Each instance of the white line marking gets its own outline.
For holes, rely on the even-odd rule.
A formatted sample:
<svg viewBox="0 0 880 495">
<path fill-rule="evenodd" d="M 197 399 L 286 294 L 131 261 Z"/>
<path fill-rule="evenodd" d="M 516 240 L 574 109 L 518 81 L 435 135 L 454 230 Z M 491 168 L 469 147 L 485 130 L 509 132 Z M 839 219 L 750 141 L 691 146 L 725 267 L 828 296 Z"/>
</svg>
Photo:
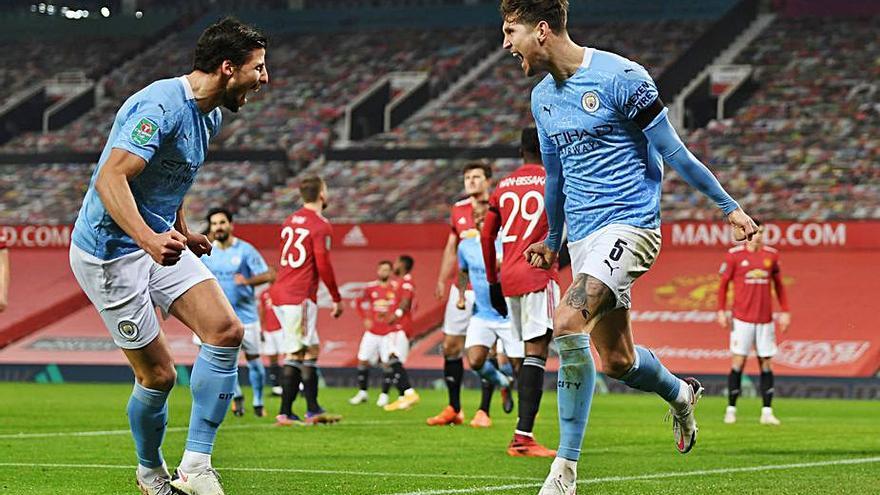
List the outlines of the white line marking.
<svg viewBox="0 0 880 495">
<path fill-rule="evenodd" d="M 118 430 L 110 430 L 67 432 L 18 433 L 0 434 L 0 439 L 30 439 L 64 437 L 82 437 L 128 435 L 131 433 L 129 429 L 122 429 Z M 334 425 L 328 425 L 327 427 L 337 427 L 350 425 L 357 426 L 400 425 L 400 421 L 386 420 L 376 420 L 374 421 L 344 421 Z M 264 424 L 226 425 L 221 426 L 222 431 L 270 428 L 275 426 L 271 423 L 262 423 Z M 184 432 L 188 431 L 188 427 L 170 427 L 166 429 L 166 433 Z M 293 427 L 289 429 L 295 429 L 300 427 Z"/>
<path fill-rule="evenodd" d="M 340 470 L 301 469 L 293 468 L 269 468 L 247 467 L 229 467 L 217 469 L 222 472 L 229 471 L 267 473 L 292 473 L 337 475 L 341 474 L 363 476 L 388 477 L 437 478 L 460 479 L 511 479 L 523 481 L 541 482 L 541 478 L 525 477 L 513 477 L 502 474 L 496 475 L 451 474 L 443 473 L 410 473 Z M 116 469 L 135 470 L 137 466 L 127 465 L 81 464 L 47 463 L 0 463 L 0 467 L 64 468 L 77 469 Z"/>
<path fill-rule="evenodd" d="M 681 472 L 658 473 L 630 476 L 619 476 L 579 480 L 577 484 L 582 485 L 597 484 L 611 482 L 620 482 L 698 476 L 704 475 L 737 473 L 804 468 L 838 465 L 876 463 L 880 461 L 880 457 L 871 457 L 856 459 L 841 459 L 837 460 L 775 465 L 715 469 Z M 391 495 L 447 495 L 463 493 L 491 492 L 527 488 L 538 488 L 541 484 L 527 483 L 529 484 L 514 484 L 483 487 L 475 487 L 459 489 L 449 489 L 427 490 L 388 494 Z"/>
</svg>

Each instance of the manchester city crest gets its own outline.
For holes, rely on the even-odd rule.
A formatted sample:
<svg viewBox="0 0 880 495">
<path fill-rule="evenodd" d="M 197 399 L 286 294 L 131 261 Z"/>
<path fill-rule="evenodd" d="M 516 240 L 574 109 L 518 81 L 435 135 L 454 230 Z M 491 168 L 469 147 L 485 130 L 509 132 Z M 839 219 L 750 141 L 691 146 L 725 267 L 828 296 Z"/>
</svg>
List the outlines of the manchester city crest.
<svg viewBox="0 0 880 495">
<path fill-rule="evenodd" d="M 600 104 L 599 99 L 596 93 L 592 91 L 590 91 L 583 94 L 581 101 L 583 109 L 590 113 L 594 112 L 598 109 Z"/>
</svg>

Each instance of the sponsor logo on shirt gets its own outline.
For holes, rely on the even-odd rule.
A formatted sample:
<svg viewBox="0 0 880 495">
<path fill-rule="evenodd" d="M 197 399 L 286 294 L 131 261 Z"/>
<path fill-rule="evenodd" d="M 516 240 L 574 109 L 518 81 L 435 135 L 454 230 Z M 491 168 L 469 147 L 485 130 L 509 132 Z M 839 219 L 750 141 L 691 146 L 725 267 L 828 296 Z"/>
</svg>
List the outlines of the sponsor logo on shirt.
<svg viewBox="0 0 880 495">
<path fill-rule="evenodd" d="M 144 145 L 148 143 L 155 133 L 158 128 L 158 124 L 148 118 L 142 118 L 134 127 L 131 133 L 131 140 L 138 145 Z"/>
</svg>

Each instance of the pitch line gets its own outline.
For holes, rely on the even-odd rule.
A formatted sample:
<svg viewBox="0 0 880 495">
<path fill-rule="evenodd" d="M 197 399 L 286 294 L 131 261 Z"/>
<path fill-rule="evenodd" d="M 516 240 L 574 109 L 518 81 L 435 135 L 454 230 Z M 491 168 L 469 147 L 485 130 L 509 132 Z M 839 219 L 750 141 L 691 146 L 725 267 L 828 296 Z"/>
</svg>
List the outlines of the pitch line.
<svg viewBox="0 0 880 495">
<path fill-rule="evenodd" d="M 699 476 L 704 475 L 767 471 L 819 467 L 826 466 L 863 464 L 880 462 L 880 457 L 869 457 L 871 458 L 847 459 L 787 464 L 701 470 L 695 471 L 658 473 L 629 476 L 617 476 L 578 480 L 578 485 L 586 485 L 615 482 L 621 482 Z M 497 491 L 540 487 L 541 483 L 529 483 L 527 484 L 513 484 L 482 487 L 475 487 L 459 489 L 436 489 L 396 493 L 388 495 L 448 495 L 464 493 L 489 493 Z"/>
<path fill-rule="evenodd" d="M 6 440 L 15 439 L 30 439 L 64 437 L 87 437 L 102 436 L 131 435 L 130 429 L 120 429 L 118 430 L 80 431 L 68 432 L 15 433 L 0 434 L 0 439 Z M 344 421 L 329 427 L 335 427 L 351 425 L 356 426 L 363 426 L 393 424 L 400 424 L 400 421 L 386 420 L 376 420 L 372 421 Z M 269 423 L 257 424 L 235 425 L 234 424 L 221 426 L 221 431 L 273 428 L 275 424 Z M 172 427 L 166 428 L 166 433 L 183 432 L 188 431 L 188 427 Z M 297 426 L 278 429 L 299 429 Z"/>
<path fill-rule="evenodd" d="M 360 476 L 379 477 L 439 478 L 454 479 L 510 479 L 535 482 L 542 481 L 542 478 L 508 476 L 503 474 L 495 475 L 483 475 L 436 473 L 414 473 L 336 470 L 284 468 L 236 467 L 227 467 L 216 469 L 221 472 L 285 473 L 298 474 L 354 475 Z M 113 469 L 136 470 L 136 465 L 88 464 L 56 463 L 28 463 L 0 462 L 0 468 L 8 467 L 56 468 L 63 469 Z"/>
</svg>

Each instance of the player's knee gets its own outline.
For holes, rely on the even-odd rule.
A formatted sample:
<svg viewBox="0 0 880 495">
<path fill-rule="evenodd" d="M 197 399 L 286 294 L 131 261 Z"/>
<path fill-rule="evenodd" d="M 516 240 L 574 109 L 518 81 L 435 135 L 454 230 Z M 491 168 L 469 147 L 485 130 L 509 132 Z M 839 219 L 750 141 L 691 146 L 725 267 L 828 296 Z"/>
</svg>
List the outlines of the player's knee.
<svg viewBox="0 0 880 495">
<path fill-rule="evenodd" d="M 474 354 L 468 353 L 468 364 L 471 369 L 476 370 L 481 369 L 485 363 L 486 359 L 486 355 L 483 355 L 475 353 Z"/>
<path fill-rule="evenodd" d="M 452 359 L 460 357 L 462 353 L 463 349 L 463 344 L 456 339 L 445 339 L 443 343 L 443 352 L 445 358 Z"/>
<path fill-rule="evenodd" d="M 170 391 L 176 383 L 177 374 L 175 368 L 170 365 L 158 365 L 151 368 L 145 373 L 138 377 L 138 381 L 143 387 L 154 390 Z"/>
<path fill-rule="evenodd" d="M 555 312 L 553 323 L 553 337 L 555 338 L 580 333 L 583 331 L 585 323 L 583 316 L 579 312 L 573 308 L 562 306 Z"/>
<path fill-rule="evenodd" d="M 244 328 L 241 322 L 236 318 L 229 318 L 222 322 L 215 331 L 214 340 L 213 344 L 222 347 L 237 347 L 241 345 L 244 333 Z"/>
<path fill-rule="evenodd" d="M 632 367 L 634 363 L 634 356 L 628 354 L 624 352 L 613 351 L 602 357 L 602 364 L 604 373 L 608 376 L 616 379 L 624 376 Z"/>
</svg>

